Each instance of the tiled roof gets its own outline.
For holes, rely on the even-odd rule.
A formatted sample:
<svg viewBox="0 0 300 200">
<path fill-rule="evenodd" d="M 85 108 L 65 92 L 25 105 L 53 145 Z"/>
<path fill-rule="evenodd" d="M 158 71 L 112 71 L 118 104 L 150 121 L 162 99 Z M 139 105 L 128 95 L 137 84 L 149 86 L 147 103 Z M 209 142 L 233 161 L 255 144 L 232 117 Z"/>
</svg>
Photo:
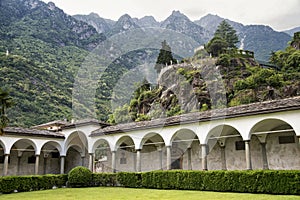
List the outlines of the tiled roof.
<svg viewBox="0 0 300 200">
<path fill-rule="evenodd" d="M 67 129 L 83 126 L 88 125 L 92 125 L 92 124 L 96 125 L 100 125 L 103 128 L 109 126 L 110 124 L 94 119 L 84 119 L 82 120 L 78 120 L 73 123 L 70 123 L 62 127 L 62 129 Z"/>
<path fill-rule="evenodd" d="M 32 136 L 45 137 L 49 137 L 54 138 L 52 137 L 59 138 L 65 138 L 63 134 L 56 132 L 49 131 L 45 130 L 40 130 L 28 128 L 14 127 L 7 127 L 5 128 L 4 129 L 4 134 L 11 135 L 15 135 Z"/>
<path fill-rule="evenodd" d="M 37 128 L 37 129 L 50 126 L 53 125 L 51 126 L 55 125 L 60 126 L 65 126 L 71 123 L 69 123 L 69 122 L 61 120 L 56 120 L 54 121 L 53 121 L 42 124 L 31 127 L 33 128 Z"/>
<path fill-rule="evenodd" d="M 94 130 L 90 136 L 98 136 L 124 132 L 134 130 L 148 129 L 154 127 L 167 126 L 179 124 L 183 124 L 195 122 L 208 121 L 216 119 L 230 118 L 244 116 L 269 113 L 282 111 L 295 110 L 300 109 L 300 96 L 286 99 L 268 101 L 232 107 L 222 109 L 218 109 L 201 112 L 190 113 L 177 116 L 170 117 L 168 118 L 156 119 L 149 121 L 135 122 L 123 124 L 119 124 L 114 126 L 109 126 L 105 128 Z"/>
</svg>

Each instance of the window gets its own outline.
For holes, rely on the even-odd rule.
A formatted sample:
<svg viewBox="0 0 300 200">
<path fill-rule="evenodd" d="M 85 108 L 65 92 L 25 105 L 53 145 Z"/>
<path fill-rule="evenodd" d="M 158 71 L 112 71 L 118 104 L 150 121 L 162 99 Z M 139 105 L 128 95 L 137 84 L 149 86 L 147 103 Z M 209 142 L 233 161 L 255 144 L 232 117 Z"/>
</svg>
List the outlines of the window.
<svg viewBox="0 0 300 200">
<path fill-rule="evenodd" d="M 28 164 L 34 164 L 36 162 L 36 158 L 33 154 L 32 156 L 28 157 Z"/>
<path fill-rule="evenodd" d="M 51 152 L 51 157 L 54 158 L 59 158 L 60 155 L 59 152 Z"/>
<path fill-rule="evenodd" d="M 293 136 L 280 136 L 278 137 L 279 141 L 279 144 L 284 144 L 295 143 L 295 137 Z"/>
<path fill-rule="evenodd" d="M 237 151 L 240 150 L 245 150 L 245 145 L 244 141 L 236 141 L 235 143 L 235 147 Z"/>
</svg>

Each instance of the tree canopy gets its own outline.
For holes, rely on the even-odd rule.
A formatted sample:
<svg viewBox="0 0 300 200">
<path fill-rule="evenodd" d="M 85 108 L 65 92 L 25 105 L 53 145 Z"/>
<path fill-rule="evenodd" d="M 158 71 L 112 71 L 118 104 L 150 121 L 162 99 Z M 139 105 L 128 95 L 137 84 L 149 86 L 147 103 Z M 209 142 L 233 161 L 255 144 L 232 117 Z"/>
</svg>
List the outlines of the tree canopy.
<svg viewBox="0 0 300 200">
<path fill-rule="evenodd" d="M 9 95 L 9 94 L 8 90 L 2 89 L 0 87 L 0 135 L 3 135 L 4 133 L 3 129 L 8 125 L 9 120 L 7 116 L 6 110 L 13 105 L 13 103 L 12 99 Z"/>
<path fill-rule="evenodd" d="M 156 63 L 155 68 L 158 74 L 159 74 L 162 68 L 167 65 L 172 65 L 170 64 L 175 63 L 178 61 L 173 57 L 172 53 L 171 48 L 167 43 L 165 39 L 162 43 L 162 47 L 158 56 Z"/>
<path fill-rule="evenodd" d="M 228 45 L 229 48 L 236 48 L 236 43 L 240 42 L 239 41 L 238 37 L 236 33 L 236 31 L 229 23 L 224 20 L 218 25 L 218 26 L 216 31 L 214 35 L 214 37 L 219 37 L 226 41 Z"/>
</svg>

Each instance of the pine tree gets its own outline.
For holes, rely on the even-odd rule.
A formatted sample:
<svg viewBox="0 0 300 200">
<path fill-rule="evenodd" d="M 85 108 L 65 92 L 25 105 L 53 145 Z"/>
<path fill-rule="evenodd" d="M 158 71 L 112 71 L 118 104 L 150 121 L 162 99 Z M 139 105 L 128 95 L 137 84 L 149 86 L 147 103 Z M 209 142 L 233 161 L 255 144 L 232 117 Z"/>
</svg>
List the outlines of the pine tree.
<svg viewBox="0 0 300 200">
<path fill-rule="evenodd" d="M 9 96 L 9 92 L 6 90 L 2 90 L 0 87 L 0 135 L 2 135 L 4 134 L 4 130 L 3 130 L 8 124 L 9 120 L 6 113 L 7 108 L 11 107 L 13 104 L 12 98 Z"/>
<path fill-rule="evenodd" d="M 167 65 L 167 66 L 177 62 L 177 60 L 173 58 L 172 51 L 171 52 L 171 48 L 167 43 L 165 39 L 162 43 L 162 49 L 161 47 L 160 52 L 156 62 L 155 68 L 158 74 L 162 71 L 160 70 Z"/>
<path fill-rule="evenodd" d="M 218 25 L 218 26 L 216 31 L 214 35 L 214 37 L 219 37 L 226 41 L 228 43 L 228 47 L 231 48 L 236 48 L 236 43 L 240 42 L 239 41 L 238 37 L 236 33 L 236 30 L 228 23 L 224 20 Z"/>
</svg>

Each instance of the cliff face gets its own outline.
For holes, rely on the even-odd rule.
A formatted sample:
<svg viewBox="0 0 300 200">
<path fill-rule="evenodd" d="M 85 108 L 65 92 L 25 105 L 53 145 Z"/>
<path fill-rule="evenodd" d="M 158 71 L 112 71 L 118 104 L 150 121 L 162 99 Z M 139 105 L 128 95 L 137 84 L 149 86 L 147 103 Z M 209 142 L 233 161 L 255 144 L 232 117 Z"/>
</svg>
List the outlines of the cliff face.
<svg viewBox="0 0 300 200">
<path fill-rule="evenodd" d="M 145 119 L 151 119 L 164 116 L 170 116 L 179 114 L 212 109 L 216 109 L 269 100 L 285 98 L 299 95 L 300 92 L 299 81 L 295 81 L 287 80 L 288 74 L 279 72 L 273 69 L 269 69 L 261 68 L 257 62 L 252 58 L 230 57 L 227 63 L 222 58 L 215 59 L 211 58 L 196 60 L 190 60 L 189 62 L 170 66 L 163 68 L 158 78 L 158 86 L 154 89 L 143 89 L 135 98 L 137 103 L 131 104 L 131 110 L 135 112 L 136 116 L 143 115 Z M 143 120 L 137 117 L 132 120 Z M 153 113 L 161 113 L 157 117 Z"/>
</svg>

